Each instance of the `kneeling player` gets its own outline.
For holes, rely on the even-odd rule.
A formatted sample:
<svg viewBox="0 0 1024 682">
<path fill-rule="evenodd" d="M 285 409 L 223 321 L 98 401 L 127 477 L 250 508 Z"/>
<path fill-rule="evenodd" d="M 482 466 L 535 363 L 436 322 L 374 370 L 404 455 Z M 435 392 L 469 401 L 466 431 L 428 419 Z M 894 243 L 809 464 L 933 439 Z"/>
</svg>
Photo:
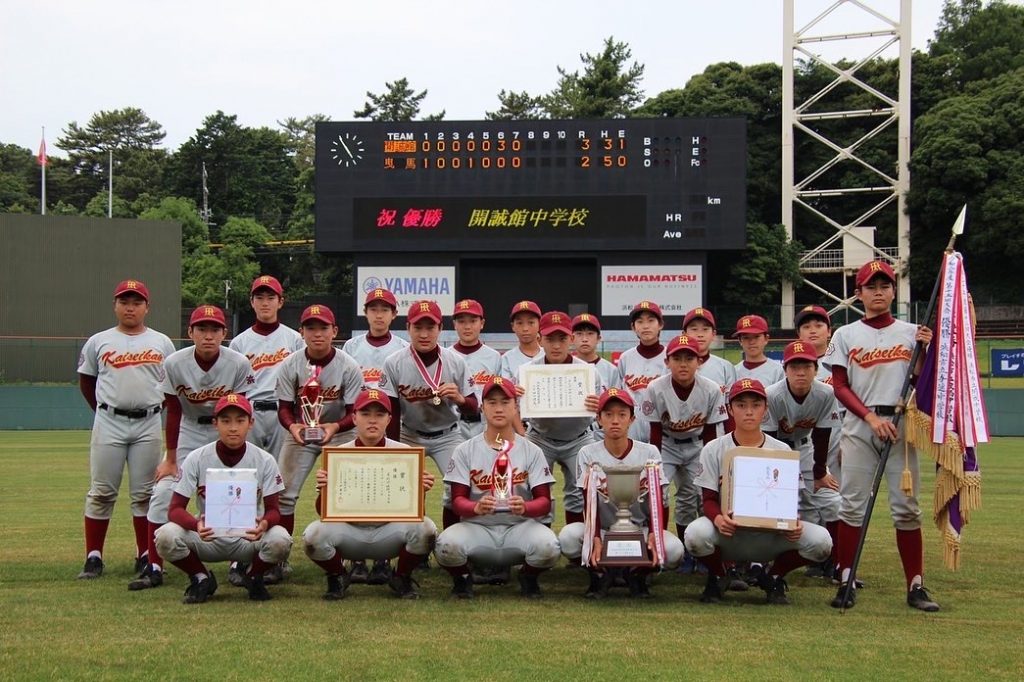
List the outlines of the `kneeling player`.
<svg viewBox="0 0 1024 682">
<path fill-rule="evenodd" d="M 303 533 L 304 548 L 307 555 L 327 573 L 327 590 L 323 598 L 330 600 L 339 600 L 345 598 L 350 578 L 343 565 L 344 558 L 364 562 L 368 559 L 383 562 L 398 556 L 398 565 L 387 582 L 397 596 L 406 599 L 416 599 L 420 596 L 411 575 L 413 569 L 429 554 L 437 533 L 436 524 L 425 516 L 421 522 L 357 523 L 313 521 Z M 386 438 L 386 428 L 391 419 L 391 401 L 381 389 L 363 390 L 356 399 L 353 417 L 356 429 L 356 438 L 341 447 L 372 447 L 405 448 L 406 444 Z M 321 509 L 323 490 L 327 483 L 327 471 L 319 468 L 316 475 L 318 494 L 316 507 L 319 513 Z M 422 478 L 423 489 L 428 492 L 434 485 L 434 475 L 424 471 Z"/>
<path fill-rule="evenodd" d="M 276 462 L 269 453 L 246 441 L 246 437 L 253 424 L 252 408 L 245 396 L 230 394 L 218 400 L 214 412 L 214 422 L 219 436 L 217 441 L 193 451 L 184 461 L 180 478 L 175 485 L 168 515 L 169 521 L 156 532 L 156 545 L 160 554 L 188 575 L 190 580 L 183 602 L 189 604 L 205 602 L 217 589 L 216 579 L 203 562 L 236 561 L 250 564 L 245 580 L 250 599 L 260 601 L 272 599 L 264 584 L 264 572 L 270 567 L 288 558 L 292 543 L 289 533 L 279 525 L 278 495 L 285 488 Z M 255 526 L 242 537 L 215 537 L 213 529 L 206 526 L 202 511 L 205 501 L 206 475 L 209 468 L 255 469 L 257 473 L 260 515 Z M 189 514 L 187 507 L 193 495 L 200 510 L 199 518 Z"/>
<path fill-rule="evenodd" d="M 628 431 L 634 419 L 634 403 L 625 389 L 610 388 L 604 391 L 598 401 L 598 422 L 604 433 L 603 441 L 585 446 L 579 451 L 577 480 L 583 489 L 593 464 L 603 467 L 621 467 L 644 466 L 651 462 L 657 463 L 661 485 L 655 493 L 662 517 L 666 512 L 665 503 L 669 482 L 661 468 L 661 457 L 655 446 L 628 438 Z M 585 595 L 589 599 L 606 597 L 610 581 L 610 574 L 596 563 L 601 553 L 604 534 L 616 519 L 617 505 L 600 497 L 589 497 L 607 489 L 606 475 L 598 469 L 597 490 L 587 490 L 587 521 L 573 523 L 564 527 L 559 535 L 559 542 L 563 554 L 573 563 L 581 560 L 586 532 L 594 533 L 593 548 L 587 560 L 591 583 Z M 656 533 L 663 531 L 660 524 L 651 524 L 649 501 L 642 500 L 632 504 L 632 522 L 644 529 L 652 556 L 657 554 Z M 630 568 L 627 577 L 631 597 L 645 598 L 650 596 L 647 585 L 647 576 L 654 566 Z M 678 537 L 667 532 L 663 534 L 665 568 L 676 568 L 683 556 L 683 545 Z M 641 480 L 641 490 L 648 490 L 647 478 Z M 594 516 L 589 516 L 592 509 Z"/>
<path fill-rule="evenodd" d="M 727 452 L 737 447 L 749 447 L 783 450 L 789 450 L 787 445 L 763 433 L 760 427 L 767 411 L 766 391 L 758 380 L 745 379 L 735 382 L 730 391 L 728 408 L 735 425 L 735 430 L 713 441 L 702 449 L 700 470 L 694 482 L 702 488 L 704 516 L 687 526 L 684 541 L 687 550 L 702 561 L 709 569 L 708 580 L 700 601 L 707 603 L 722 600 L 722 578 L 725 574 L 724 560 L 774 562 L 761 583 L 770 604 L 786 604 L 788 587 L 783 577 L 792 570 L 809 563 L 822 562 L 830 556 L 832 543 L 827 530 L 815 524 L 798 522 L 794 531 L 772 532 L 740 529 L 732 517 L 732 511 L 721 509 L 720 489 L 722 464 Z"/>
<path fill-rule="evenodd" d="M 550 488 L 554 479 L 541 450 L 525 438 L 518 437 L 513 427 L 513 418 L 516 414 L 516 392 L 512 381 L 496 376 L 484 386 L 482 410 L 486 425 L 485 432 L 457 446 L 443 480 L 452 487 L 452 507 L 462 520 L 446 528 L 438 538 L 435 554 L 438 561 L 453 577 L 453 594 L 460 599 L 473 599 L 472 580 L 468 564 L 501 568 L 522 564 L 518 577 L 522 595 L 528 598 L 540 598 L 542 594 L 538 582 L 538 575 L 556 564 L 560 555 L 558 540 L 552 531 L 537 520 L 546 516 L 551 509 Z M 511 493 L 507 499 L 508 511 L 496 509 L 495 464 L 503 451 L 508 461 L 504 475 L 510 477 Z"/>
</svg>

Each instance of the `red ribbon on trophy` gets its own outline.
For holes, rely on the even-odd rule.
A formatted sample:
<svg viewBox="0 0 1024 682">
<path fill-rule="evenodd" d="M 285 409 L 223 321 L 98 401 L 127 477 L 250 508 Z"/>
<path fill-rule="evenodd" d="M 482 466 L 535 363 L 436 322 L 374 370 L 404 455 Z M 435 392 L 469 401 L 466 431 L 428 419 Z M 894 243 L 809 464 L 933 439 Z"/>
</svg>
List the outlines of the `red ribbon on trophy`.
<svg viewBox="0 0 1024 682">
<path fill-rule="evenodd" d="M 324 406 L 324 398 L 319 378 L 322 367 L 318 365 L 310 365 L 311 377 L 302 387 L 300 393 L 300 405 L 302 420 L 306 426 L 303 431 L 303 440 L 308 444 L 317 444 L 322 442 L 324 438 L 324 429 L 319 425 Z"/>
<path fill-rule="evenodd" d="M 514 489 L 513 480 L 513 468 L 508 454 L 512 446 L 512 441 L 501 439 L 499 435 L 494 441 L 500 446 L 492 466 L 492 494 L 495 499 L 494 512 L 506 512 L 510 510 L 509 501 Z"/>
<path fill-rule="evenodd" d="M 424 380 L 433 392 L 433 396 L 430 400 L 431 404 L 437 406 L 441 404 L 441 398 L 438 393 L 439 387 L 441 382 L 442 366 L 440 351 L 438 348 L 438 358 L 436 364 L 436 369 L 433 377 L 430 376 L 426 367 L 414 348 L 410 348 L 414 363 L 419 373 Z"/>
</svg>

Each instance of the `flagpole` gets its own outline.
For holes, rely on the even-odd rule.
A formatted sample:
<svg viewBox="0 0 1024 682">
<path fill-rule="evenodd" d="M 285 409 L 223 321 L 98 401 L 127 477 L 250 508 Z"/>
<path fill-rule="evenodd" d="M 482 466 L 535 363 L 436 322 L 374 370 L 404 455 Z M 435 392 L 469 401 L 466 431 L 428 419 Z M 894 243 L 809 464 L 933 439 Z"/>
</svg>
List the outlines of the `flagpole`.
<svg viewBox="0 0 1024 682">
<path fill-rule="evenodd" d="M 855 586 L 856 572 L 861 558 L 867 535 L 869 523 L 880 485 L 894 441 L 888 439 L 883 446 L 875 472 L 871 492 L 867 499 L 857 547 L 849 574 L 845 581 L 845 589 L 842 601 L 844 610 L 849 603 Z M 923 343 L 916 341 L 901 390 L 900 397 L 891 423 L 897 430 L 904 413 L 915 366 L 924 349 Z M 964 205 L 953 225 L 949 241 L 944 251 L 945 254 L 952 254 L 957 237 L 963 233 L 966 215 L 966 205 Z M 929 324 L 934 310 L 942 278 L 942 269 L 940 268 L 923 320 L 923 324 Z"/>
<path fill-rule="evenodd" d="M 108 185 L 108 219 L 112 217 L 112 200 L 113 196 L 112 191 L 113 169 L 112 154 L 112 149 L 108 150 L 109 160 Z"/>
<path fill-rule="evenodd" d="M 41 215 L 46 215 L 46 169 L 47 161 L 45 155 L 45 125 L 42 128 L 42 140 L 43 156 L 41 160 Z"/>
</svg>

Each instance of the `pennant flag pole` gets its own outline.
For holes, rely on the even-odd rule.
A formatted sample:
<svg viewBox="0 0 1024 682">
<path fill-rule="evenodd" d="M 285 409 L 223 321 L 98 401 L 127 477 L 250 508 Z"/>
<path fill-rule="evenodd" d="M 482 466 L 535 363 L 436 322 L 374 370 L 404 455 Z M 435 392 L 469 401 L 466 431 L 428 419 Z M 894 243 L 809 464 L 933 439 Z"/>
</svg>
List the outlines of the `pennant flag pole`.
<svg viewBox="0 0 1024 682">
<path fill-rule="evenodd" d="M 45 127 L 42 127 L 42 133 L 41 142 L 37 158 L 41 168 L 41 215 L 46 215 L 46 177 L 47 155 L 45 139 Z"/>
</svg>

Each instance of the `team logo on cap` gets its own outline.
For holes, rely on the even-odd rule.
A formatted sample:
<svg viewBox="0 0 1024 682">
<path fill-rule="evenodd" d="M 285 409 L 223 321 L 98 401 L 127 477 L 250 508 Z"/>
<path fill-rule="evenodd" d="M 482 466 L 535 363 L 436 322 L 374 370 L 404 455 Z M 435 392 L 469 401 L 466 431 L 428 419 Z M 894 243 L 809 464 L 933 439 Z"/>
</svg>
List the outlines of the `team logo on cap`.
<svg viewBox="0 0 1024 682">
<path fill-rule="evenodd" d="M 792 345 L 792 351 L 795 353 L 801 353 L 805 352 L 804 345 L 802 342 L 797 342 Z"/>
<path fill-rule="evenodd" d="M 207 316 L 214 316 L 215 314 L 215 310 L 212 306 L 208 306 L 204 308 L 204 315 Z"/>
<path fill-rule="evenodd" d="M 750 389 L 752 388 L 752 384 L 751 380 L 747 379 L 743 379 L 741 382 L 741 387 L 744 389 Z"/>
<path fill-rule="evenodd" d="M 420 312 L 429 312 L 430 310 L 430 304 L 427 302 L 422 302 L 419 304 L 419 308 Z"/>
<path fill-rule="evenodd" d="M 689 344 L 689 340 L 687 335 L 681 335 L 678 340 L 679 345 L 685 345 Z"/>
<path fill-rule="evenodd" d="M 525 310 L 529 309 L 530 305 L 529 301 L 524 300 L 520 302 L 517 306 L 519 310 Z"/>
<path fill-rule="evenodd" d="M 814 310 L 814 306 L 810 305 L 808 305 L 802 310 L 805 312 L 812 311 Z"/>
<path fill-rule="evenodd" d="M 744 317 L 741 322 L 741 326 L 745 328 L 749 328 L 752 324 L 752 320 L 748 317 Z"/>
<path fill-rule="evenodd" d="M 270 283 L 270 279 L 272 279 L 268 276 L 261 276 L 259 279 L 260 283 L 265 285 L 269 285 Z"/>
<path fill-rule="evenodd" d="M 373 293 L 374 298 L 383 298 L 384 294 L 382 289 L 379 288 L 374 290 L 374 295 Z"/>
<path fill-rule="evenodd" d="M 607 391 L 608 396 L 612 397 L 617 396 L 618 396 L 619 392 L 617 388 L 609 388 Z"/>
<path fill-rule="evenodd" d="M 312 315 L 319 315 L 321 314 L 321 310 L 320 306 L 316 305 L 310 307 L 309 314 Z"/>
<path fill-rule="evenodd" d="M 228 403 L 237 404 L 238 400 L 238 396 L 235 394 L 229 394 L 226 398 L 226 399 Z"/>
<path fill-rule="evenodd" d="M 880 261 L 873 261 L 870 265 L 870 270 L 873 272 L 877 272 L 881 270 L 882 270 L 882 265 Z"/>
<path fill-rule="evenodd" d="M 124 286 L 128 289 L 137 289 L 138 285 L 137 281 L 132 280 L 128 280 Z"/>
<path fill-rule="evenodd" d="M 557 314 L 553 314 L 551 319 L 553 323 L 559 323 L 563 320 L 561 320 L 561 316 Z"/>
<path fill-rule="evenodd" d="M 468 309 L 470 306 L 470 301 L 468 300 L 462 300 L 458 305 L 459 308 L 463 310 Z"/>
<path fill-rule="evenodd" d="M 591 317 L 589 314 L 585 313 L 580 315 L 580 321 L 585 322 L 589 322 L 591 321 Z"/>
<path fill-rule="evenodd" d="M 697 316 L 702 316 L 706 313 L 705 312 L 703 308 L 698 307 L 694 309 L 693 313 Z"/>
<path fill-rule="evenodd" d="M 644 300 L 646 301 L 642 301 L 639 305 L 639 308 L 644 309 L 649 309 L 651 304 L 649 303 L 651 302 Z"/>
<path fill-rule="evenodd" d="M 368 393 L 368 398 L 371 400 L 378 400 L 380 399 L 379 392 L 376 390 L 370 390 Z"/>
<path fill-rule="evenodd" d="M 494 377 L 493 382 L 496 385 L 503 385 L 503 378 L 501 377 Z"/>
</svg>

